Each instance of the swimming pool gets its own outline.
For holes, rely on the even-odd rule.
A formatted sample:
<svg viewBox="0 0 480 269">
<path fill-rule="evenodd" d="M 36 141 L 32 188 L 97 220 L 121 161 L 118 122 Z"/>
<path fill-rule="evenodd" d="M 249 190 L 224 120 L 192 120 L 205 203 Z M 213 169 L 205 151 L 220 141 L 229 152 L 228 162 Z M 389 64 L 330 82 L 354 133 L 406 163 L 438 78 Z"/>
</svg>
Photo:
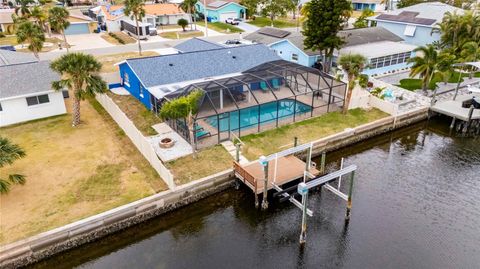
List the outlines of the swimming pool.
<svg viewBox="0 0 480 269">
<path fill-rule="evenodd" d="M 284 100 L 278 101 L 278 116 L 277 113 L 277 102 L 271 102 L 256 106 L 243 109 L 237 111 L 227 112 L 219 115 L 219 119 L 217 122 L 217 116 L 211 116 L 206 119 L 207 123 L 216 128 L 219 126 L 221 132 L 228 131 L 238 130 L 240 124 L 240 129 L 250 128 L 256 126 L 258 122 L 259 110 L 260 108 L 260 123 L 266 123 L 274 121 L 278 118 L 292 117 L 295 111 L 297 115 L 309 112 L 311 111 L 311 107 L 303 103 L 293 100 Z M 239 119 L 239 114 L 240 116 L 240 122 Z"/>
</svg>

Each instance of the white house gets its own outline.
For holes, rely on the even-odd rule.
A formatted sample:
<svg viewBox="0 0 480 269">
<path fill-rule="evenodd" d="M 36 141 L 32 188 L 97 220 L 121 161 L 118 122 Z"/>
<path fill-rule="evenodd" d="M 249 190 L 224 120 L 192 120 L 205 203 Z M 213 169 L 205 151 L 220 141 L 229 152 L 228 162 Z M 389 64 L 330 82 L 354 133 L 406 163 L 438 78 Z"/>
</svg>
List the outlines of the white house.
<svg viewBox="0 0 480 269">
<path fill-rule="evenodd" d="M 59 75 L 51 70 L 48 61 L 39 61 L 30 54 L 15 52 L 4 50 L 0 50 L 0 126 L 4 126 L 36 119 L 48 117 L 67 113 L 62 92 L 55 92 L 51 86 L 52 81 L 60 79 Z"/>
</svg>

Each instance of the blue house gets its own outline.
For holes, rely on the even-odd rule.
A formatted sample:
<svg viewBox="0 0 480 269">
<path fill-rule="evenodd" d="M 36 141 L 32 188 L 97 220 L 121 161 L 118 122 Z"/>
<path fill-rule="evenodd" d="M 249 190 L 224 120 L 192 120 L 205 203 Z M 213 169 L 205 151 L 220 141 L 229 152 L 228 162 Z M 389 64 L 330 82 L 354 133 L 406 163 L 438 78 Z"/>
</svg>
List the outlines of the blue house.
<svg viewBox="0 0 480 269">
<path fill-rule="evenodd" d="M 362 11 L 366 9 L 369 9 L 375 12 L 379 12 L 384 11 L 386 7 L 382 0 L 351 0 L 352 4 L 353 10 Z"/>
<path fill-rule="evenodd" d="M 245 19 L 246 15 L 246 7 L 240 5 L 238 1 L 232 0 L 206 0 L 206 9 L 204 6 L 204 2 L 199 0 L 196 4 L 196 9 L 198 13 L 206 14 L 208 21 L 213 22 L 224 22 L 228 18 L 241 18 Z"/>
<path fill-rule="evenodd" d="M 384 28 L 402 38 L 405 42 L 419 46 L 421 46 L 435 42 L 440 40 L 440 33 L 432 33 L 432 30 L 436 28 L 436 24 L 442 21 L 444 15 L 448 12 L 452 13 L 463 14 L 464 10 L 439 2 L 426 2 L 404 8 L 399 9 L 375 16 L 370 18 L 370 20 L 376 22 L 376 25 Z"/>
<path fill-rule="evenodd" d="M 346 43 L 341 50 L 334 52 L 333 64 L 335 67 L 337 58 L 342 54 L 355 53 L 362 54 L 372 63 L 364 70 L 364 74 L 377 75 L 403 69 L 408 67 L 406 60 L 412 56 L 412 52 L 417 46 L 403 43 L 403 39 L 381 27 L 365 28 L 340 31 L 339 36 L 343 37 Z M 303 43 L 303 35 L 299 32 L 294 32 L 268 27 L 264 27 L 257 31 L 246 36 L 245 39 L 255 43 L 262 43 L 267 45 L 277 53 L 282 59 L 309 67 L 316 66 L 317 61 L 323 60 L 319 52 L 306 49 Z"/>
<path fill-rule="evenodd" d="M 161 102 L 164 96 L 193 83 L 196 81 L 203 81 L 227 75 L 234 75 L 255 67 L 264 63 L 281 59 L 266 46 L 259 44 L 255 45 L 241 46 L 228 48 L 224 47 L 204 50 L 183 52 L 183 53 L 142 58 L 128 59 L 118 64 L 123 87 L 148 108 L 153 110 L 153 104 Z"/>
</svg>

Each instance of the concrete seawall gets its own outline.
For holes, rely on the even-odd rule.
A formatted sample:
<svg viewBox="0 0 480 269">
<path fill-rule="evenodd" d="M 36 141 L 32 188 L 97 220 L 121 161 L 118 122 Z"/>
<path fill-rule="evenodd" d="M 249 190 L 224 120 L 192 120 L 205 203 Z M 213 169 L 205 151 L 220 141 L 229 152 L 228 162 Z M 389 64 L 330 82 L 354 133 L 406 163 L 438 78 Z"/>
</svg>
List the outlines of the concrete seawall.
<svg viewBox="0 0 480 269">
<path fill-rule="evenodd" d="M 36 262 L 66 250 L 71 249 L 98 239 L 149 219 L 189 204 L 226 189 L 233 185 L 233 173 L 230 169 L 180 186 L 173 190 L 168 190 L 90 217 L 37 235 L 32 237 L 9 244 L 0 247 L 0 268 L 15 268 Z M 428 108 L 423 108 L 395 117 L 391 116 L 354 128 L 314 141 L 314 157 L 325 151 L 333 151 L 361 141 L 426 119 L 428 114 Z"/>
</svg>

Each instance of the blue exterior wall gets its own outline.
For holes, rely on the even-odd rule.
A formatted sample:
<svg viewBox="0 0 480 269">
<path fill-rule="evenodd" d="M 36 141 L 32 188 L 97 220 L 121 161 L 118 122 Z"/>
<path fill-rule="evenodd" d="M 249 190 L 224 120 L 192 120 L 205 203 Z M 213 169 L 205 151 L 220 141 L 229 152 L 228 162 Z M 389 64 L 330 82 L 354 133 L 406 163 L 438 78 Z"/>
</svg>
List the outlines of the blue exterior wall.
<svg viewBox="0 0 480 269">
<path fill-rule="evenodd" d="M 316 54 L 315 56 L 310 56 L 306 54 L 300 49 L 287 40 L 284 40 L 270 45 L 271 48 L 284 60 L 298 63 L 298 64 L 310 67 L 314 64 L 317 58 Z M 292 60 L 292 54 L 297 54 L 298 56 L 298 61 L 296 61 Z"/>
<path fill-rule="evenodd" d="M 207 9 L 208 13 L 208 21 L 215 22 L 219 21 L 220 17 L 220 14 L 223 13 L 236 12 L 238 17 L 238 18 L 242 18 L 243 14 L 245 14 L 246 10 L 245 8 L 235 3 L 233 3 L 225 6 L 217 10 L 211 9 L 209 8 Z M 196 7 L 197 11 L 204 14 L 204 7 L 202 3 L 201 2 L 197 2 Z"/>
<path fill-rule="evenodd" d="M 413 37 L 407 36 L 404 35 L 406 24 L 389 22 L 377 21 L 377 26 L 381 26 L 405 40 L 405 42 L 411 44 L 419 46 L 423 46 L 427 44 L 430 44 L 440 39 L 440 34 L 436 33 L 431 34 L 432 29 L 431 27 L 417 26 L 415 33 Z"/>
<path fill-rule="evenodd" d="M 140 101 L 149 109 L 151 109 L 150 94 L 148 90 L 143 86 L 138 78 L 127 63 L 123 63 L 119 65 L 120 74 L 122 81 L 123 87 L 133 96 Z M 140 90 L 141 85 L 143 88 L 143 96 L 141 95 Z M 127 85 L 125 78 L 127 74 L 129 83 Z"/>
</svg>

